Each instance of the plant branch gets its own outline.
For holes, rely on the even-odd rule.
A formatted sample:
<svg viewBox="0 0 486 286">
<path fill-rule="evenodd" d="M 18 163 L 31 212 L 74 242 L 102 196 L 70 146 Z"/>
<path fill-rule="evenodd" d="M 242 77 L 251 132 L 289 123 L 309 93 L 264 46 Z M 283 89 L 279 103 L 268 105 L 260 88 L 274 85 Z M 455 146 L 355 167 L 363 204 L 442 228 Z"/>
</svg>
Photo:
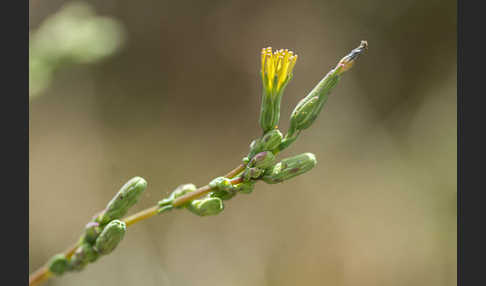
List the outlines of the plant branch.
<svg viewBox="0 0 486 286">
<path fill-rule="evenodd" d="M 146 219 L 158 214 L 158 205 L 150 207 L 123 219 L 127 227 L 138 222 Z M 46 266 L 43 266 L 37 270 L 29 276 L 29 286 L 36 286 L 49 279 L 53 275 Z M 211 191 L 210 187 L 206 185 L 193 192 L 179 198 L 172 203 L 174 207 L 182 205 Z M 224 176 L 228 178 L 232 178 L 237 175 L 246 168 L 244 164 L 239 165 Z M 75 244 L 75 245 L 63 252 L 66 257 L 69 258 L 73 255 L 80 243 Z M 242 182 L 242 178 L 239 177 L 231 180 L 232 184 L 237 184 Z"/>
</svg>

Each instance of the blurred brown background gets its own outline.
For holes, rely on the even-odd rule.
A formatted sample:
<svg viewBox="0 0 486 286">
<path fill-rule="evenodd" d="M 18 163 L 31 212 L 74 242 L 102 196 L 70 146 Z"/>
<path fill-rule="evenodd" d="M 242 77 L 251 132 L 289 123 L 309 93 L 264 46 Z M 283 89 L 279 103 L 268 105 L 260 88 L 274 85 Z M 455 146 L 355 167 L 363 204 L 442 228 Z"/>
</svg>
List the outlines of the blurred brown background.
<svg viewBox="0 0 486 286">
<path fill-rule="evenodd" d="M 369 50 L 341 80 L 317 121 L 283 156 L 306 152 L 315 152 L 319 164 L 309 173 L 279 185 L 258 184 L 251 195 L 239 195 L 226 203 L 226 211 L 215 217 L 197 217 L 186 211 L 173 212 L 133 226 L 117 250 L 78 273 L 52 279 L 45 285 L 371 285 L 456 285 L 456 271 L 456 2 L 432 0 L 312 1 L 105 1 L 89 1 L 97 14 L 118 20 L 124 30 L 124 44 L 111 56 L 92 64 L 71 64 L 56 71 L 48 88 L 30 101 L 30 137 L 29 262 L 31 272 L 77 240 L 85 223 L 110 200 L 113 194 L 131 177 L 138 175 L 150 182 L 147 191 L 131 213 L 152 205 L 181 183 L 205 184 L 238 164 L 247 151 L 250 140 L 260 135 L 258 120 L 261 91 L 259 72 L 261 47 L 289 48 L 299 55 L 293 78 L 284 95 L 280 127 L 285 132 L 291 110 L 339 60 L 362 40 L 368 40 Z M 47 18 L 60 10 L 67 1 L 53 0 L 30 0 L 30 28 L 33 32 Z"/>
</svg>

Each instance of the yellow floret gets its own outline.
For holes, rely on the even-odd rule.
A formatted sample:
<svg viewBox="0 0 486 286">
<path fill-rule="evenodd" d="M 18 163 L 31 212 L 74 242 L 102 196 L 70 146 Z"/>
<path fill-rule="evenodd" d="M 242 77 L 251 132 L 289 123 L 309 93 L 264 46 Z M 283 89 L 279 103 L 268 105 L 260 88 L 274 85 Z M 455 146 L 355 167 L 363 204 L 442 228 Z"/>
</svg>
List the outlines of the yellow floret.
<svg viewBox="0 0 486 286">
<path fill-rule="evenodd" d="M 276 51 L 272 51 L 272 47 L 262 48 L 261 57 L 261 70 L 262 76 L 264 83 L 265 88 L 271 91 L 279 92 L 283 85 L 291 75 L 296 62 L 298 57 L 297 55 L 287 49 L 284 50 L 282 49 Z"/>
</svg>

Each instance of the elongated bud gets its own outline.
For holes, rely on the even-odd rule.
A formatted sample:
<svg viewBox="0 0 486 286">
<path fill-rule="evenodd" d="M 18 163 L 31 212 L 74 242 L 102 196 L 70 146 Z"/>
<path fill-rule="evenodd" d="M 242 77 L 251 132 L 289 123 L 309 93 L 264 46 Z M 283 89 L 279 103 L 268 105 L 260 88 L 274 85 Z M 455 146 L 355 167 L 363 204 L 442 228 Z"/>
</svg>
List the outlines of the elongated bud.
<svg viewBox="0 0 486 286">
<path fill-rule="evenodd" d="M 331 90 L 336 86 L 339 80 L 339 76 L 337 72 L 333 70 L 327 74 L 309 94 L 298 103 L 291 115 L 290 122 L 289 135 L 296 131 L 300 131 L 306 129 L 311 126 L 319 114 L 327 100 Z"/>
<path fill-rule="evenodd" d="M 201 216 L 205 216 L 216 215 L 223 211 L 224 207 L 223 203 L 221 199 L 216 197 L 207 197 L 205 198 L 191 201 L 189 205 L 187 207 L 188 210 L 197 215 Z"/>
<path fill-rule="evenodd" d="M 48 268 L 50 272 L 57 276 L 63 275 L 65 271 L 69 270 L 69 264 L 68 260 L 65 256 L 64 254 L 57 254 L 52 257 L 48 263 Z"/>
<path fill-rule="evenodd" d="M 249 194 L 253 192 L 254 188 L 254 186 L 255 182 L 253 181 L 247 181 L 249 182 L 245 182 L 235 185 L 236 190 L 241 193 L 245 194 Z"/>
<path fill-rule="evenodd" d="M 289 146 L 293 142 L 294 142 L 300 131 L 307 129 L 311 126 L 321 111 L 327 100 L 330 93 L 337 84 L 342 74 L 351 68 L 355 61 L 367 48 L 367 41 L 362 41 L 359 47 L 352 51 L 340 60 L 336 67 L 326 74 L 326 75 L 314 88 L 308 95 L 299 102 L 291 114 L 289 131 L 280 145 L 279 150 L 282 150 Z"/>
<path fill-rule="evenodd" d="M 106 225 L 102 232 L 96 240 L 95 245 L 95 249 L 99 254 L 104 255 L 111 253 L 117 246 L 123 238 L 126 232 L 126 224 L 119 220 L 113 220 Z"/>
<path fill-rule="evenodd" d="M 272 168 L 267 171 L 262 178 L 266 183 L 273 184 L 282 182 L 304 173 L 308 171 L 313 168 L 316 164 L 316 159 L 314 154 L 310 153 L 305 153 L 293 157 L 287 158 L 278 163 Z"/>
<path fill-rule="evenodd" d="M 112 199 L 108 204 L 105 210 L 101 215 L 99 221 L 102 225 L 106 224 L 112 220 L 121 218 L 126 214 L 130 207 L 137 203 L 141 195 L 147 187 L 147 182 L 143 178 L 139 177 L 134 177 L 127 182 Z"/>
</svg>

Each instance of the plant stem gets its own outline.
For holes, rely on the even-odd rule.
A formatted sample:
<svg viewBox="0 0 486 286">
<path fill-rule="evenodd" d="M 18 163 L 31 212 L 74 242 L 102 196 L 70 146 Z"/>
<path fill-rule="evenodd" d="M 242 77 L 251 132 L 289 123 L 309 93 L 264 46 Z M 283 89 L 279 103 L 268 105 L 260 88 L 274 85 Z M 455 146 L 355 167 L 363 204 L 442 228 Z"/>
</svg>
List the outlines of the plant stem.
<svg viewBox="0 0 486 286">
<path fill-rule="evenodd" d="M 158 207 L 157 205 L 141 211 L 135 214 L 124 219 L 123 220 L 125 223 L 127 227 L 137 222 L 151 217 L 157 214 Z"/>
<path fill-rule="evenodd" d="M 29 286 L 34 286 L 38 285 L 48 279 L 52 274 L 47 268 L 48 267 L 44 266 L 40 268 L 39 269 L 29 276 Z"/>
<path fill-rule="evenodd" d="M 225 175 L 224 177 L 231 179 L 235 177 L 237 175 L 242 171 L 245 169 L 246 165 L 244 164 L 240 164 L 240 165 Z"/>
<path fill-rule="evenodd" d="M 158 205 L 148 208 L 123 219 L 127 227 L 138 222 L 151 217 L 158 214 Z M 34 286 L 39 285 L 43 282 L 49 279 L 53 274 L 46 266 L 43 266 L 29 276 L 29 286 Z M 174 207 L 182 205 L 211 191 L 210 187 L 206 185 L 184 196 L 180 197 L 173 202 Z M 241 164 L 231 171 L 224 176 L 227 178 L 233 178 L 245 169 L 245 165 Z M 65 258 L 70 258 L 74 253 L 79 245 L 79 242 L 73 246 L 65 251 L 64 252 Z M 231 180 L 231 184 L 237 184 L 242 182 L 242 177 L 238 177 Z"/>
</svg>

